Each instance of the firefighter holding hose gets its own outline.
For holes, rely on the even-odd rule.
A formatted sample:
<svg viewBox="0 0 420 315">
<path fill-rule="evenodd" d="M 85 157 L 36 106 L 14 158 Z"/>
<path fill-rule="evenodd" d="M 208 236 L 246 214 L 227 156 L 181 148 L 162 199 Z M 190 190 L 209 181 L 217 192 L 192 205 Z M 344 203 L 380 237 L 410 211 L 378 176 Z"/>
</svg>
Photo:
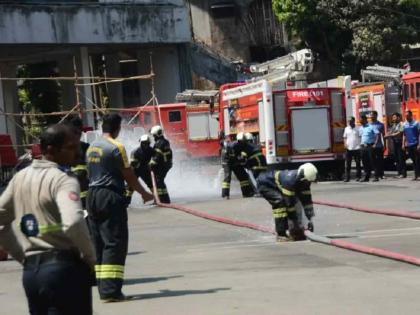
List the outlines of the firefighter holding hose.
<svg viewBox="0 0 420 315">
<path fill-rule="evenodd" d="M 257 179 L 258 191 L 272 206 L 276 232 L 278 241 L 296 240 L 305 240 L 304 230 L 300 225 L 296 209 L 297 199 L 301 202 L 306 216 L 309 221 L 308 226 L 308 230 L 313 230 L 312 218 L 314 215 L 314 211 L 310 186 L 312 182 L 316 181 L 318 172 L 315 166 L 310 163 L 305 163 L 296 170 L 271 170 L 260 173 Z M 289 228 L 289 219 L 293 225 Z"/>
<path fill-rule="evenodd" d="M 153 155 L 149 163 L 150 167 L 153 172 L 156 179 L 157 193 L 161 202 L 167 204 L 171 203 L 170 199 L 165 182 L 165 178 L 167 174 L 172 167 L 172 152 L 169 141 L 164 137 L 162 127 L 158 125 L 152 127 L 150 132 L 154 138 Z"/>
</svg>

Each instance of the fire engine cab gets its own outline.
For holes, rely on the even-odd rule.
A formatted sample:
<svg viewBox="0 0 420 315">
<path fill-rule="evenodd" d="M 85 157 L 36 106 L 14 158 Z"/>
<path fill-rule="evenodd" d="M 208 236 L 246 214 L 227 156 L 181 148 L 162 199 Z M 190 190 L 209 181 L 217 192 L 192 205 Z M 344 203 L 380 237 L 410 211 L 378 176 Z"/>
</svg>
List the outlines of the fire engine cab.
<svg viewBox="0 0 420 315">
<path fill-rule="evenodd" d="M 251 71 L 261 75 L 252 81 L 233 88 L 224 89 L 221 93 L 220 110 L 220 129 L 226 135 L 234 135 L 240 132 L 251 132 L 256 138 L 266 156 L 268 164 L 283 168 L 288 167 L 292 164 L 307 162 L 316 163 L 321 169 L 331 170 L 339 178 L 344 170 L 344 148 L 342 139 L 346 118 L 345 111 L 346 103 L 344 90 L 340 88 L 308 88 L 306 82 L 306 74 L 312 71 L 313 63 L 311 50 L 304 49 L 251 68 Z"/>
</svg>

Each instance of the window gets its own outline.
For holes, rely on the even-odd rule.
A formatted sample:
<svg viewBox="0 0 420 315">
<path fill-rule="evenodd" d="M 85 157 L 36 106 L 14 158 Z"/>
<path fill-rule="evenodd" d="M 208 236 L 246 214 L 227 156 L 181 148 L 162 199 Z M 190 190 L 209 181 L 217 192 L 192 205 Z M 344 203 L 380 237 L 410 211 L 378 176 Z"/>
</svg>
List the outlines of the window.
<svg viewBox="0 0 420 315">
<path fill-rule="evenodd" d="M 409 86 L 408 84 L 404 84 L 403 89 L 403 101 L 407 101 L 409 97 Z"/>
<path fill-rule="evenodd" d="M 147 125 L 151 124 L 151 113 L 149 112 L 144 112 L 144 124 Z"/>
<path fill-rule="evenodd" d="M 411 84 L 410 87 L 410 98 L 413 99 L 415 98 L 415 93 L 414 84 Z"/>
<path fill-rule="evenodd" d="M 236 9 L 236 4 L 231 1 L 223 1 L 221 2 L 217 2 L 212 4 L 210 7 L 212 14 L 213 18 L 218 19 L 227 18 L 231 18 L 235 17 Z"/>
<path fill-rule="evenodd" d="M 180 122 L 181 120 L 181 112 L 179 111 L 170 111 L 169 114 L 169 122 Z"/>
<path fill-rule="evenodd" d="M 416 85 L 416 97 L 418 101 L 420 98 L 420 82 L 417 82 Z"/>
</svg>

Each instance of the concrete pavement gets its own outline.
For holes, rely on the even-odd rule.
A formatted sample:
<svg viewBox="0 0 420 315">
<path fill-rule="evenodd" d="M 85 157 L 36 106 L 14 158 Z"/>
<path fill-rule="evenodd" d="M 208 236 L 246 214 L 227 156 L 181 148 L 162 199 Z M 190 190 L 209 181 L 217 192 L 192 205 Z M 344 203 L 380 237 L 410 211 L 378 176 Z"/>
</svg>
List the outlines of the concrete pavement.
<svg viewBox="0 0 420 315">
<path fill-rule="evenodd" d="M 419 267 L 305 241 L 293 243 L 274 243 L 274 236 L 255 231 L 204 220 L 172 209 L 148 207 L 130 208 L 130 253 L 127 259 L 125 293 L 135 297 L 134 301 L 111 304 L 102 304 L 95 291 L 94 314 L 294 314 L 418 314 L 420 310 L 418 298 L 419 276 Z M 349 210 L 318 206 L 315 221 L 315 233 L 343 238 L 348 241 L 395 251 L 420 257 L 420 221 L 353 212 Z M 420 183 L 407 180 L 395 180 L 389 179 L 379 183 L 317 183 L 313 188 L 315 198 L 341 202 L 350 202 L 361 206 L 391 208 L 420 212 Z M 236 193 L 230 201 L 219 200 L 217 189 L 211 189 L 188 196 L 188 187 L 174 193 L 174 201 L 211 214 L 264 225 L 272 225 L 270 205 L 261 198 L 242 199 Z M 26 300 L 20 283 L 21 269 L 14 261 L 0 262 L 0 296 L 1 314 L 27 314 Z"/>
</svg>

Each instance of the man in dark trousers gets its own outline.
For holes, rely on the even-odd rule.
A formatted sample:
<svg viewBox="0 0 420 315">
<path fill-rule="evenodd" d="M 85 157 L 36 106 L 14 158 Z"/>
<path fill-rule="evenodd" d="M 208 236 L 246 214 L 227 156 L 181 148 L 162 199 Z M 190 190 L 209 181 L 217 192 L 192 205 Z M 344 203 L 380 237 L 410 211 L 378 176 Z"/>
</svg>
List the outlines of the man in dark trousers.
<svg viewBox="0 0 420 315">
<path fill-rule="evenodd" d="M 160 202 L 169 204 L 171 201 L 167 189 L 165 182 L 165 178 L 167 174 L 172 167 L 172 152 L 169 141 L 164 137 L 162 126 L 157 125 L 151 128 L 151 133 L 155 142 L 153 148 L 154 151 L 150 164 L 151 169 L 154 173 L 156 181 L 156 186 L 157 192 Z"/>
<path fill-rule="evenodd" d="M 378 115 L 377 111 L 372 111 L 371 117 L 372 121 L 370 125 L 375 129 L 377 133 L 377 137 L 375 142 L 373 146 L 373 165 L 375 173 L 375 177 L 374 181 L 376 181 L 380 178 L 384 179 L 384 142 L 385 128 L 383 123 L 378 120 Z"/>
<path fill-rule="evenodd" d="M 150 137 L 146 134 L 141 136 L 140 141 L 140 146 L 136 150 L 132 152 L 131 166 L 136 176 L 141 178 L 146 185 L 148 186 L 151 191 L 153 191 L 153 185 L 151 176 L 151 172 L 149 164 L 154 153 L 154 151 L 151 145 Z"/>
<path fill-rule="evenodd" d="M 96 258 L 84 217 L 80 197 L 80 190 L 78 182 L 73 176 L 69 176 L 66 171 L 75 161 L 80 149 L 79 140 L 69 126 L 62 124 L 50 127 L 40 135 L 40 145 L 43 159 L 34 159 L 31 164 L 17 173 L 12 179 L 0 198 L 0 246 L 9 252 L 13 258 L 23 264 L 23 284 L 28 301 L 30 314 L 46 314 L 69 315 L 73 314 L 88 315 L 92 314 L 92 276 Z M 12 225 L 18 228 L 13 229 Z"/>
<path fill-rule="evenodd" d="M 403 125 L 403 145 L 406 152 L 407 152 L 408 157 L 413 161 L 414 176 L 413 180 L 417 180 L 420 175 L 420 155 L 419 157 L 420 144 L 419 139 L 420 135 L 419 128 L 420 130 L 420 125 L 413 117 L 412 112 L 408 110 L 406 113 L 406 121 Z"/>
<path fill-rule="evenodd" d="M 406 161 L 406 157 L 405 152 L 402 141 L 403 135 L 403 124 L 401 121 L 401 114 L 396 112 L 392 116 L 392 124 L 389 133 L 384 137 L 391 140 L 392 146 L 392 153 L 397 170 L 398 174 L 398 178 L 407 178 Z"/>
<path fill-rule="evenodd" d="M 301 202 L 306 216 L 309 221 L 308 225 L 308 229 L 313 230 L 312 217 L 314 216 L 314 212 L 310 187 L 312 182 L 316 182 L 318 172 L 315 166 L 310 163 L 305 163 L 296 170 L 273 170 L 261 172 L 257 178 L 258 190 L 261 195 L 271 204 L 273 210 L 273 214 L 278 241 L 293 240 L 301 240 L 305 239 L 303 228 L 299 225 L 299 219 L 295 208 L 298 200 Z M 288 220 L 292 221 L 292 227 L 289 228 Z"/>
<path fill-rule="evenodd" d="M 379 131 L 370 124 L 368 122 L 367 115 L 361 115 L 361 125 L 359 129 L 359 134 L 361 138 L 361 154 L 363 165 L 365 175 L 364 176 L 363 182 L 369 182 L 373 166 L 373 150 L 375 143 L 377 143 L 379 135 Z M 375 172 L 375 177 L 374 181 L 379 181 L 379 175 Z"/>
<path fill-rule="evenodd" d="M 152 195 L 144 189 L 137 179 L 129 164 L 125 148 L 121 143 L 115 140 L 118 136 L 121 128 L 121 117 L 117 114 L 103 115 L 102 122 L 103 136 L 91 143 L 87 153 L 87 164 L 89 176 L 89 187 L 87 197 L 87 209 L 89 213 L 89 220 L 92 236 L 95 244 L 97 259 L 95 268 L 100 298 L 105 302 L 115 302 L 127 300 L 121 291 L 124 277 L 125 262 L 128 246 L 127 204 L 124 196 L 125 190 L 125 180 L 131 189 L 138 192 L 145 202 L 153 199 Z"/>
<path fill-rule="evenodd" d="M 245 161 L 245 167 L 251 171 L 256 180 L 260 172 L 267 171 L 267 164 L 266 159 L 261 150 L 260 146 L 253 143 L 253 136 L 250 132 L 245 133 L 241 132 L 237 134 L 237 142 L 234 148 L 236 157 Z"/>
<path fill-rule="evenodd" d="M 350 117 L 348 126 L 345 129 L 343 134 L 344 144 L 346 151 L 346 172 L 344 181 L 349 183 L 350 179 L 351 164 L 353 159 L 355 160 L 356 168 L 356 181 L 361 181 L 361 163 L 360 142 L 360 138 L 359 131 L 355 124 L 355 117 Z"/>
<path fill-rule="evenodd" d="M 245 170 L 243 165 L 241 165 L 235 154 L 234 148 L 237 142 L 232 142 L 230 136 L 226 136 L 225 140 L 222 145 L 221 156 L 221 160 L 223 169 L 224 177 L 222 184 L 222 198 L 230 199 L 230 188 L 232 173 L 233 172 L 239 181 L 243 197 L 252 197 L 254 194 L 254 190 L 252 186 L 250 181 L 249 176 Z"/>
</svg>

